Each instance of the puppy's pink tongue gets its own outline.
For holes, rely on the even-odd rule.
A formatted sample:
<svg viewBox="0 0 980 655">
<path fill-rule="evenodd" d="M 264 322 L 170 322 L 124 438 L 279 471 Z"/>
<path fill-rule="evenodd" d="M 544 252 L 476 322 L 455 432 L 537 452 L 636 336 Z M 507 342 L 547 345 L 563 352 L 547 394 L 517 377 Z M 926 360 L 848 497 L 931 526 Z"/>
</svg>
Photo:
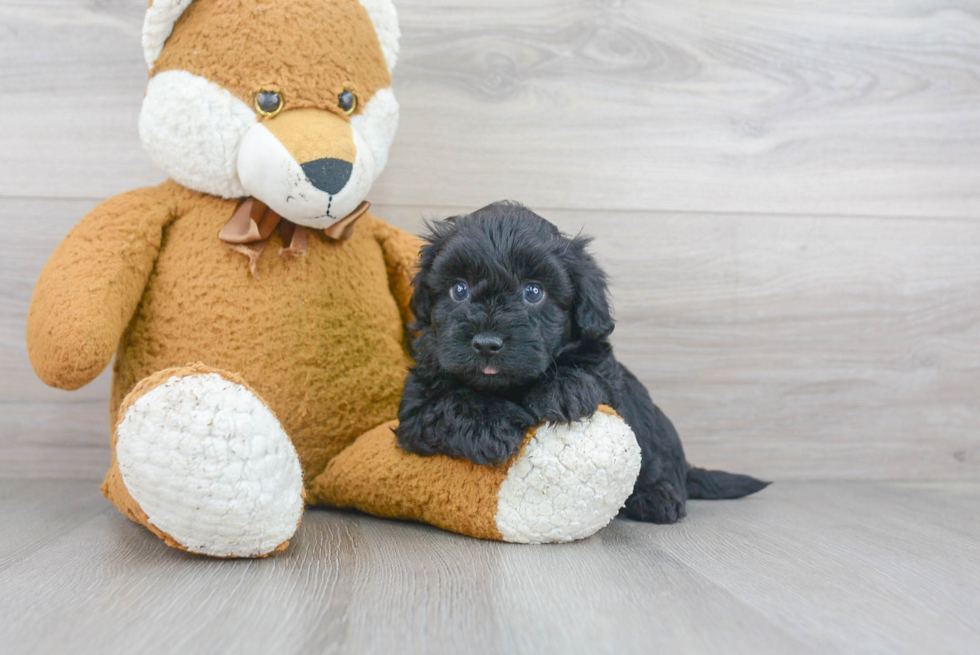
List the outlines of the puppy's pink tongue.
<svg viewBox="0 0 980 655">
<path fill-rule="evenodd" d="M 499 373 L 499 370 L 496 368 L 491 366 L 487 366 L 482 369 L 483 373 L 487 375 L 495 375 Z"/>
</svg>

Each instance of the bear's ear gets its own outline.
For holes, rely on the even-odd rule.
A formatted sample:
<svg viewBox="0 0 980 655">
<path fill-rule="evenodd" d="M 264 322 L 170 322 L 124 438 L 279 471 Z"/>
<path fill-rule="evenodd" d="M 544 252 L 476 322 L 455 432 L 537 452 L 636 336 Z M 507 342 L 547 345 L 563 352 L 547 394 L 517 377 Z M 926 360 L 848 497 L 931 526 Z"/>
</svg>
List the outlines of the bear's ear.
<svg viewBox="0 0 980 655">
<path fill-rule="evenodd" d="M 393 72 L 398 58 L 399 50 L 400 31 L 397 13 L 392 0 L 359 0 L 360 4 L 365 8 L 374 27 L 389 73 Z"/>
<path fill-rule="evenodd" d="M 142 43 L 147 66 L 150 71 L 162 52 L 166 41 L 170 36 L 177 21 L 193 0 L 151 0 L 145 17 L 142 36 Z M 380 45 L 389 73 L 394 70 L 399 52 L 400 29 L 396 10 L 391 0 L 359 0 L 370 18 Z"/>
<path fill-rule="evenodd" d="M 142 36 L 142 44 L 147 67 L 151 70 L 162 52 L 166 41 L 170 36 L 177 21 L 193 0 L 152 0 L 145 15 Z"/>
<path fill-rule="evenodd" d="M 442 250 L 444 245 L 455 229 L 455 216 L 440 222 L 426 222 L 427 234 L 422 237 L 426 243 L 422 246 L 416 273 L 413 279 L 413 292 L 410 302 L 410 308 L 415 321 L 410 328 L 415 331 L 421 331 L 431 326 L 431 314 L 434 302 L 434 294 L 429 283 L 434 262 Z"/>
<path fill-rule="evenodd" d="M 573 324 L 576 329 L 577 337 L 598 340 L 607 339 L 613 330 L 614 325 L 609 304 L 607 278 L 587 249 L 592 238 L 579 236 L 571 240 L 570 246 L 566 252 L 566 263 L 575 287 L 575 296 L 572 309 Z"/>
</svg>

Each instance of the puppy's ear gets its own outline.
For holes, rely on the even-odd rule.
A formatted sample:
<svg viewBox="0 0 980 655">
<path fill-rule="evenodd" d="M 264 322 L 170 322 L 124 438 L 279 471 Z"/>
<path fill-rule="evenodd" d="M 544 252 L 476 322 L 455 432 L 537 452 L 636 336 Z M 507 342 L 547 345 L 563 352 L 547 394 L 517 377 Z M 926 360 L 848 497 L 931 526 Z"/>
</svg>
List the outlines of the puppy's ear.
<svg viewBox="0 0 980 655">
<path fill-rule="evenodd" d="M 410 302 L 410 308 L 414 318 L 414 322 L 410 328 L 415 331 L 421 331 L 431 326 L 431 314 L 434 301 L 433 294 L 428 281 L 435 259 L 441 251 L 446 241 L 455 229 L 455 216 L 440 222 L 426 222 L 427 233 L 422 237 L 426 243 L 422 246 L 416 272 L 413 281 L 413 292 Z"/>
<path fill-rule="evenodd" d="M 566 253 L 566 263 L 575 286 L 575 296 L 572 309 L 572 318 L 579 336 L 590 339 L 601 340 L 606 338 L 612 333 L 614 326 L 609 303 L 607 277 L 586 248 L 593 239 L 580 236 L 573 239 Z"/>
</svg>

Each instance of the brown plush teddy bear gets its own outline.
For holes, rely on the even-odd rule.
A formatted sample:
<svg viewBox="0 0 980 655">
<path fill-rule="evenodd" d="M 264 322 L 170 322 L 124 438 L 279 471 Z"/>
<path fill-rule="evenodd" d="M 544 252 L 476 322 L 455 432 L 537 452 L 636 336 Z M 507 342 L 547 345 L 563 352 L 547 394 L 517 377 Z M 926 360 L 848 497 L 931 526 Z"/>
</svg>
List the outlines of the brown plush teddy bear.
<svg viewBox="0 0 980 655">
<path fill-rule="evenodd" d="M 178 548 L 219 557 L 262 556 L 286 547 L 302 516 L 304 504 L 354 507 L 382 516 L 416 519 L 472 536 L 522 542 L 566 541 L 590 535 L 611 520 L 633 488 L 640 452 L 627 425 L 610 412 L 573 425 L 543 425 L 530 432 L 521 451 L 505 467 L 489 468 L 440 456 L 424 458 L 400 452 L 391 431 L 410 358 L 406 323 L 418 240 L 367 213 L 366 193 L 383 168 L 397 125 L 398 107 L 390 87 L 400 34 L 391 0 L 154 0 L 146 15 L 142 41 L 150 74 L 139 129 L 146 150 L 172 179 L 158 187 L 130 191 L 99 204 L 61 243 L 40 275 L 28 317 L 28 348 L 35 371 L 48 385 L 74 390 L 93 380 L 116 354 L 110 404 L 113 460 L 102 491 L 123 513 Z"/>
</svg>

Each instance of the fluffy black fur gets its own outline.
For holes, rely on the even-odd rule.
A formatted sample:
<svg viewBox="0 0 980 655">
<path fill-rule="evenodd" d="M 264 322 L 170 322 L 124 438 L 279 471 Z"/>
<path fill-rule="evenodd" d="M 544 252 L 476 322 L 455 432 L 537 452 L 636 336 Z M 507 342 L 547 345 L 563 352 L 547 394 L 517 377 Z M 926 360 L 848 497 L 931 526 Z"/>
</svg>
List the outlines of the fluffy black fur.
<svg viewBox="0 0 980 655">
<path fill-rule="evenodd" d="M 527 429 L 544 421 L 568 422 L 586 418 L 603 402 L 615 408 L 632 428 L 642 449 L 641 472 L 622 513 L 636 520 L 670 524 L 684 516 L 687 498 L 737 498 L 760 490 L 768 484 L 749 477 L 688 467 L 676 430 L 635 377 L 615 359 L 608 338 L 614 327 L 609 304 L 606 278 L 587 249 L 589 237 L 568 237 L 540 216 L 515 203 L 500 202 L 467 215 L 431 224 L 415 280 L 411 306 L 419 335 L 414 344 L 416 364 L 407 377 L 396 433 L 402 449 L 423 455 L 442 453 L 486 465 L 504 462 L 519 449 Z"/>
</svg>

